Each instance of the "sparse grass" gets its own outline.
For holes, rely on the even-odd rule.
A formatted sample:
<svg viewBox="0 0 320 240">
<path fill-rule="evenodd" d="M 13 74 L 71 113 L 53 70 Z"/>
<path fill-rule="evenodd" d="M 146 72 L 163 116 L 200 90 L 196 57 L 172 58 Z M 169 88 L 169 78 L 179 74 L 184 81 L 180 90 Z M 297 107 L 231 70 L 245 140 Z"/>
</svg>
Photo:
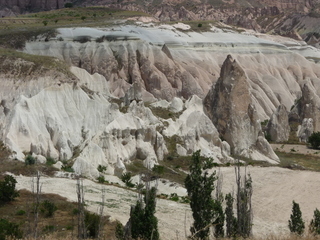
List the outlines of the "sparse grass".
<svg viewBox="0 0 320 240">
<path fill-rule="evenodd" d="M 43 164 L 38 164 L 38 163 L 31 165 L 25 165 L 25 163 L 21 161 L 0 158 L 0 165 L 1 173 L 8 172 L 10 172 L 16 175 L 33 176 L 35 175 L 37 171 L 39 171 L 46 175 L 51 176 L 53 176 L 57 169 L 51 166 L 50 166 Z"/>
<path fill-rule="evenodd" d="M 70 79 L 74 78 L 74 75 L 70 71 L 67 65 L 63 62 L 57 59 L 52 57 L 46 56 L 33 55 L 21 52 L 16 51 L 12 49 L 2 48 L 0 46 L 0 71 L 5 74 L 8 73 L 12 75 L 17 75 L 20 77 L 27 77 L 33 74 L 31 73 L 36 73 L 40 75 L 46 73 L 44 72 L 55 69 L 54 70 L 61 73 L 65 75 Z M 19 71 L 13 61 L 18 59 L 21 59 L 25 61 L 25 64 L 20 63 L 20 67 Z M 6 60 L 12 60 L 10 61 L 4 61 Z"/>
<path fill-rule="evenodd" d="M 64 8 L 55 10 L 22 15 L 15 17 L 7 17 L 0 19 L 0 31 L 16 31 L 27 30 L 27 31 L 39 29 L 46 30 L 53 28 L 64 27 L 72 27 L 81 26 L 79 27 L 89 26 L 94 27 L 105 26 L 111 23 L 114 25 L 113 20 L 120 19 L 124 19 L 132 17 L 143 16 L 151 16 L 143 12 L 135 11 L 129 11 L 104 7 L 77 7 L 73 8 Z M 47 22 L 46 26 L 44 26 L 44 22 Z"/>
<path fill-rule="evenodd" d="M 149 104 L 145 104 L 146 107 L 150 108 L 150 109 L 155 116 L 165 119 L 169 119 L 170 118 L 174 120 L 178 119 L 179 117 L 183 112 L 183 111 L 175 113 L 168 110 L 169 109 L 158 107 L 153 107 Z"/>
<path fill-rule="evenodd" d="M 39 234 L 41 237 L 41 239 L 72 239 L 72 230 L 77 228 L 77 216 L 73 214 L 73 210 L 77 208 L 77 204 L 73 202 L 69 202 L 64 198 L 58 195 L 54 194 L 41 194 L 41 202 L 46 201 L 46 200 L 52 202 L 57 206 L 57 210 L 54 215 L 54 217 L 49 218 L 44 216 L 44 214 L 40 213 L 39 218 Z M 31 211 L 33 195 L 32 193 L 26 190 L 20 190 L 20 196 L 14 201 L 0 208 L 0 213 L 1 217 L 6 219 L 12 222 L 19 224 L 20 228 L 24 233 L 24 236 L 27 237 L 29 227 L 33 227 L 33 214 L 27 214 Z M 110 236 L 113 240 L 115 229 L 115 224 L 110 222 L 105 219 L 106 224 L 103 230 L 103 236 Z M 21 212 L 26 212 L 23 214 L 17 214 L 17 209 Z M 76 230 L 74 230 L 74 234 L 76 234 Z M 55 226 L 53 228 L 49 226 Z"/>
<path fill-rule="evenodd" d="M 173 182 L 176 182 L 183 185 L 185 177 L 187 176 L 186 173 L 179 168 L 175 167 L 179 164 L 175 162 L 163 161 L 159 161 L 160 165 L 164 167 L 161 176 L 158 174 L 150 171 L 144 167 L 142 161 L 138 160 L 134 160 L 136 161 L 132 161 L 132 163 L 126 166 L 127 170 L 131 172 L 133 174 L 131 175 L 136 175 L 146 173 L 151 173 L 151 178 L 156 178 L 160 177 L 164 179 L 166 179 Z"/>
<path fill-rule="evenodd" d="M 293 169 L 302 169 L 314 171 L 320 171 L 320 160 L 318 156 L 314 156 L 309 154 L 308 155 L 296 153 L 288 153 L 276 151 L 276 153 L 278 156 L 280 160 L 280 166 L 283 167 Z"/>
</svg>

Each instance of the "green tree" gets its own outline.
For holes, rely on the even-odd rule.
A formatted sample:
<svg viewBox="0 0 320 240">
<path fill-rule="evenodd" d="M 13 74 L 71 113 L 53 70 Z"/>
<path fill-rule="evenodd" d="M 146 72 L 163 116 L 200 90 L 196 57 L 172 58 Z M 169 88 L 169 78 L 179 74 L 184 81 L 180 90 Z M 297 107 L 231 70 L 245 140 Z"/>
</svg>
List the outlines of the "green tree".
<svg viewBox="0 0 320 240">
<path fill-rule="evenodd" d="M 314 216 L 310 223 L 310 224 L 309 228 L 311 233 L 315 235 L 320 235 L 320 212 L 317 208 L 314 212 Z"/>
<path fill-rule="evenodd" d="M 4 204 L 14 200 L 15 198 L 19 196 L 19 192 L 15 190 L 15 187 L 17 182 L 14 177 L 10 176 L 11 175 L 6 175 L 4 181 L 1 181 L 0 184 L 0 205 L 4 205 Z"/>
<path fill-rule="evenodd" d="M 252 179 L 250 175 L 250 174 L 244 176 L 244 180 L 242 181 L 241 182 L 240 169 L 240 165 L 238 165 L 236 169 L 237 193 L 237 235 L 239 235 L 243 237 L 244 238 L 248 237 L 251 235 L 252 225 L 252 209 L 251 205 L 252 191 Z"/>
<path fill-rule="evenodd" d="M 135 206 L 131 208 L 130 217 L 131 231 L 131 235 L 133 239 L 154 240 L 159 240 L 158 225 L 158 221 L 155 215 L 156 201 L 156 189 L 157 188 L 153 187 L 149 190 L 147 190 L 144 199 L 145 206 L 144 207 L 141 199 L 138 200 Z"/>
<path fill-rule="evenodd" d="M 308 139 L 308 143 L 310 144 L 312 148 L 317 149 L 320 147 L 320 132 L 315 132 L 313 133 L 312 133 Z"/>
<path fill-rule="evenodd" d="M 85 211 L 85 216 L 84 220 L 86 228 L 86 232 L 88 237 L 97 238 L 98 236 L 100 220 L 100 216 L 98 214 L 87 212 L 89 211 Z"/>
<path fill-rule="evenodd" d="M 289 226 L 290 232 L 300 235 L 302 235 L 304 231 L 305 227 L 305 226 L 304 222 L 302 218 L 302 215 L 299 204 L 294 201 L 293 200 L 292 214 L 290 215 Z"/>
<path fill-rule="evenodd" d="M 234 215 L 233 207 L 234 199 L 233 195 L 231 193 L 227 193 L 225 198 L 226 202 L 225 217 L 226 215 L 226 236 L 229 238 L 234 237 L 236 236 L 237 228 L 237 220 L 235 216 Z"/>
<path fill-rule="evenodd" d="M 214 234 L 215 238 L 223 238 L 224 236 L 224 226 L 225 216 L 222 205 L 222 202 L 216 200 L 215 203 L 215 211 L 217 215 L 215 221 L 213 222 L 214 228 Z"/>
<path fill-rule="evenodd" d="M 29 156 L 28 154 L 26 158 L 25 159 L 25 164 L 28 165 L 34 165 L 36 161 L 34 157 L 33 156 L 29 154 Z"/>
<path fill-rule="evenodd" d="M 193 236 L 198 239 L 207 239 L 209 234 L 209 230 L 210 224 L 214 223 L 215 213 L 215 202 L 211 195 L 215 188 L 214 183 L 216 179 L 215 171 L 209 175 L 208 169 L 212 168 L 214 164 L 212 159 L 203 157 L 200 156 L 200 150 L 193 153 L 190 168 L 190 173 L 187 177 L 185 181 L 185 185 L 190 199 L 190 206 L 192 210 L 194 222 L 190 230 Z"/>
</svg>

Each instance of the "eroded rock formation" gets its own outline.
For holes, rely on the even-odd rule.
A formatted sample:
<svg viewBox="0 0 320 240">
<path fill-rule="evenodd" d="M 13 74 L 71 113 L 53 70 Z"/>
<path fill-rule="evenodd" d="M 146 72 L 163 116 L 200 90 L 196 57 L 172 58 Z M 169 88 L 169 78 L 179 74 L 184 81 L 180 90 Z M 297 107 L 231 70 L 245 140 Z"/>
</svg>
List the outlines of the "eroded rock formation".
<svg viewBox="0 0 320 240">
<path fill-rule="evenodd" d="M 268 156 L 270 161 L 277 161 L 278 159 L 263 136 L 259 119 L 255 108 L 252 104 L 249 88 L 249 84 L 245 73 L 237 61 L 233 59 L 231 55 L 228 55 L 222 66 L 220 76 L 215 86 L 213 86 L 204 100 L 204 107 L 207 114 L 217 128 L 221 137 L 227 141 L 230 145 L 232 153 L 236 156 L 242 156 L 249 157 L 253 159 L 262 160 L 259 151 Z"/>
<path fill-rule="evenodd" d="M 288 140 L 290 132 L 289 120 L 288 116 L 288 112 L 285 106 L 281 104 L 273 114 L 268 122 L 267 127 L 267 132 L 270 136 L 272 141 L 277 142 L 284 142 Z"/>
</svg>

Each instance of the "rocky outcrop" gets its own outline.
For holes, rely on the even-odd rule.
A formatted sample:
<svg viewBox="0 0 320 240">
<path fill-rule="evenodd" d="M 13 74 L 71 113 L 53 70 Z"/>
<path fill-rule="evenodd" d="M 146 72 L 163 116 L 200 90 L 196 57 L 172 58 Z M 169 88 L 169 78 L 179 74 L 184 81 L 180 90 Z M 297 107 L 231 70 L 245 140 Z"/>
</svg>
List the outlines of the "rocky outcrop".
<svg viewBox="0 0 320 240">
<path fill-rule="evenodd" d="M 320 131 L 320 99 L 319 95 L 320 91 L 318 80 L 312 81 L 311 80 L 307 81 L 302 88 L 302 96 L 299 100 L 298 106 L 300 119 L 301 123 L 304 119 L 313 119 L 313 125 L 314 131 Z"/>
<path fill-rule="evenodd" d="M 245 73 L 238 63 L 229 54 L 222 66 L 220 76 L 216 84 L 209 92 L 204 101 L 204 107 L 207 114 L 217 128 L 221 137 L 227 141 L 230 145 L 232 153 L 237 156 L 251 157 L 249 158 L 260 160 L 261 155 L 269 155 L 265 160 L 275 163 L 278 159 L 267 142 L 263 137 L 260 122 L 255 108 L 252 104 L 251 95 L 249 89 L 249 84 Z"/>
<path fill-rule="evenodd" d="M 308 139 L 314 131 L 313 120 L 312 118 L 306 118 L 302 120 L 302 124 L 299 126 L 297 134 L 298 137 L 300 142 L 308 142 Z"/>
<path fill-rule="evenodd" d="M 203 98 L 209 88 L 209 79 L 210 74 L 202 69 L 197 69 L 196 74 L 190 74 L 189 71 L 173 61 L 169 51 L 152 45 L 144 41 L 128 41 L 108 42 L 98 43 L 94 41 L 88 42 L 83 44 L 77 43 L 50 41 L 41 46 L 30 42 L 27 46 L 27 51 L 34 54 L 57 56 L 68 64 L 85 69 L 91 74 L 98 73 L 107 79 L 110 93 L 117 97 L 123 97 L 132 84 L 134 83 L 141 88 L 142 99 L 147 99 L 158 98 L 170 100 L 177 96 L 182 96 L 186 99 L 195 94 Z"/>
<path fill-rule="evenodd" d="M 233 161 L 233 160 L 230 156 L 230 147 L 228 143 L 220 140 L 218 131 L 211 121 L 206 115 L 203 110 L 202 100 L 198 96 L 193 96 L 185 102 L 185 109 L 176 121 L 170 119 L 166 120 L 165 125 L 169 125 L 162 131 L 163 135 L 169 138 L 174 137 L 178 138 L 179 141 L 175 140 L 174 142 L 178 155 L 190 155 L 197 150 L 201 150 L 201 154 L 208 157 L 212 157 L 217 163 L 224 162 L 222 163 Z"/>
<path fill-rule="evenodd" d="M 289 123 L 288 112 L 285 106 L 284 105 L 280 105 L 277 109 L 272 115 L 267 125 L 267 132 L 270 136 L 272 141 L 277 142 L 284 142 L 288 140 L 289 138 L 290 128 Z"/>
</svg>

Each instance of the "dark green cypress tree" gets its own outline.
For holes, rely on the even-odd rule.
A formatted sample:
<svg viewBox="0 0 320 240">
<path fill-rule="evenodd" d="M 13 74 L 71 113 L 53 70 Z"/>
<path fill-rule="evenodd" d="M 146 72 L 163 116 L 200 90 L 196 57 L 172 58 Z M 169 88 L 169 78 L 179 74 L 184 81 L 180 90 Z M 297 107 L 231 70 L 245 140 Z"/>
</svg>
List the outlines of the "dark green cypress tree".
<svg viewBox="0 0 320 240">
<path fill-rule="evenodd" d="M 215 201 L 215 206 L 216 218 L 213 224 L 214 224 L 214 234 L 215 238 L 223 238 L 224 236 L 224 226 L 225 216 L 222 205 L 222 201 L 216 200 Z"/>
<path fill-rule="evenodd" d="M 149 190 L 147 190 L 144 199 L 145 206 L 143 206 L 142 200 L 139 199 L 134 207 L 132 207 L 130 215 L 131 231 L 131 235 L 133 239 L 154 240 L 158 240 L 159 238 L 158 225 L 158 221 L 155 215 L 156 203 L 156 189 L 157 188 L 153 187 Z"/>
<path fill-rule="evenodd" d="M 314 212 L 314 216 L 310 223 L 309 229 L 310 227 L 310 232 L 315 235 L 320 235 L 320 212 L 317 208 Z"/>
<path fill-rule="evenodd" d="M 159 239 L 158 226 L 158 221 L 156 217 L 155 218 L 156 198 L 156 189 L 157 188 L 153 187 L 146 194 L 144 200 L 146 205 L 144 211 L 144 217 L 145 232 L 144 230 L 145 239 L 152 240 L 158 240 Z"/>
<path fill-rule="evenodd" d="M 131 235 L 133 239 L 137 239 L 142 237 L 143 236 L 144 226 L 144 211 L 143 206 L 141 200 L 138 200 L 135 206 L 131 208 L 130 216 L 131 230 Z"/>
<path fill-rule="evenodd" d="M 187 177 L 185 181 L 185 185 L 190 199 L 190 206 L 192 210 L 194 222 L 190 230 L 194 238 L 199 239 L 207 239 L 209 234 L 209 230 L 210 224 L 213 224 L 216 215 L 215 212 L 215 202 L 211 195 L 215 188 L 214 183 L 216 179 L 215 172 L 209 174 L 207 170 L 213 167 L 213 160 L 209 158 L 201 157 L 200 155 L 200 151 L 195 151 L 192 156 L 192 161 L 190 167 L 190 173 Z"/>
<path fill-rule="evenodd" d="M 300 209 L 299 204 L 294 201 L 293 202 L 292 213 L 290 216 L 289 224 L 289 228 L 291 232 L 300 235 L 302 235 L 304 231 L 305 227 L 305 226 L 304 222 L 302 218 L 302 214 Z"/>
<path fill-rule="evenodd" d="M 233 207 L 234 199 L 233 195 L 231 193 L 227 193 L 225 198 L 226 202 L 226 207 L 225 211 L 226 219 L 226 236 L 229 238 L 234 237 L 236 236 L 237 228 L 237 220 L 235 216 L 234 215 Z"/>
</svg>

